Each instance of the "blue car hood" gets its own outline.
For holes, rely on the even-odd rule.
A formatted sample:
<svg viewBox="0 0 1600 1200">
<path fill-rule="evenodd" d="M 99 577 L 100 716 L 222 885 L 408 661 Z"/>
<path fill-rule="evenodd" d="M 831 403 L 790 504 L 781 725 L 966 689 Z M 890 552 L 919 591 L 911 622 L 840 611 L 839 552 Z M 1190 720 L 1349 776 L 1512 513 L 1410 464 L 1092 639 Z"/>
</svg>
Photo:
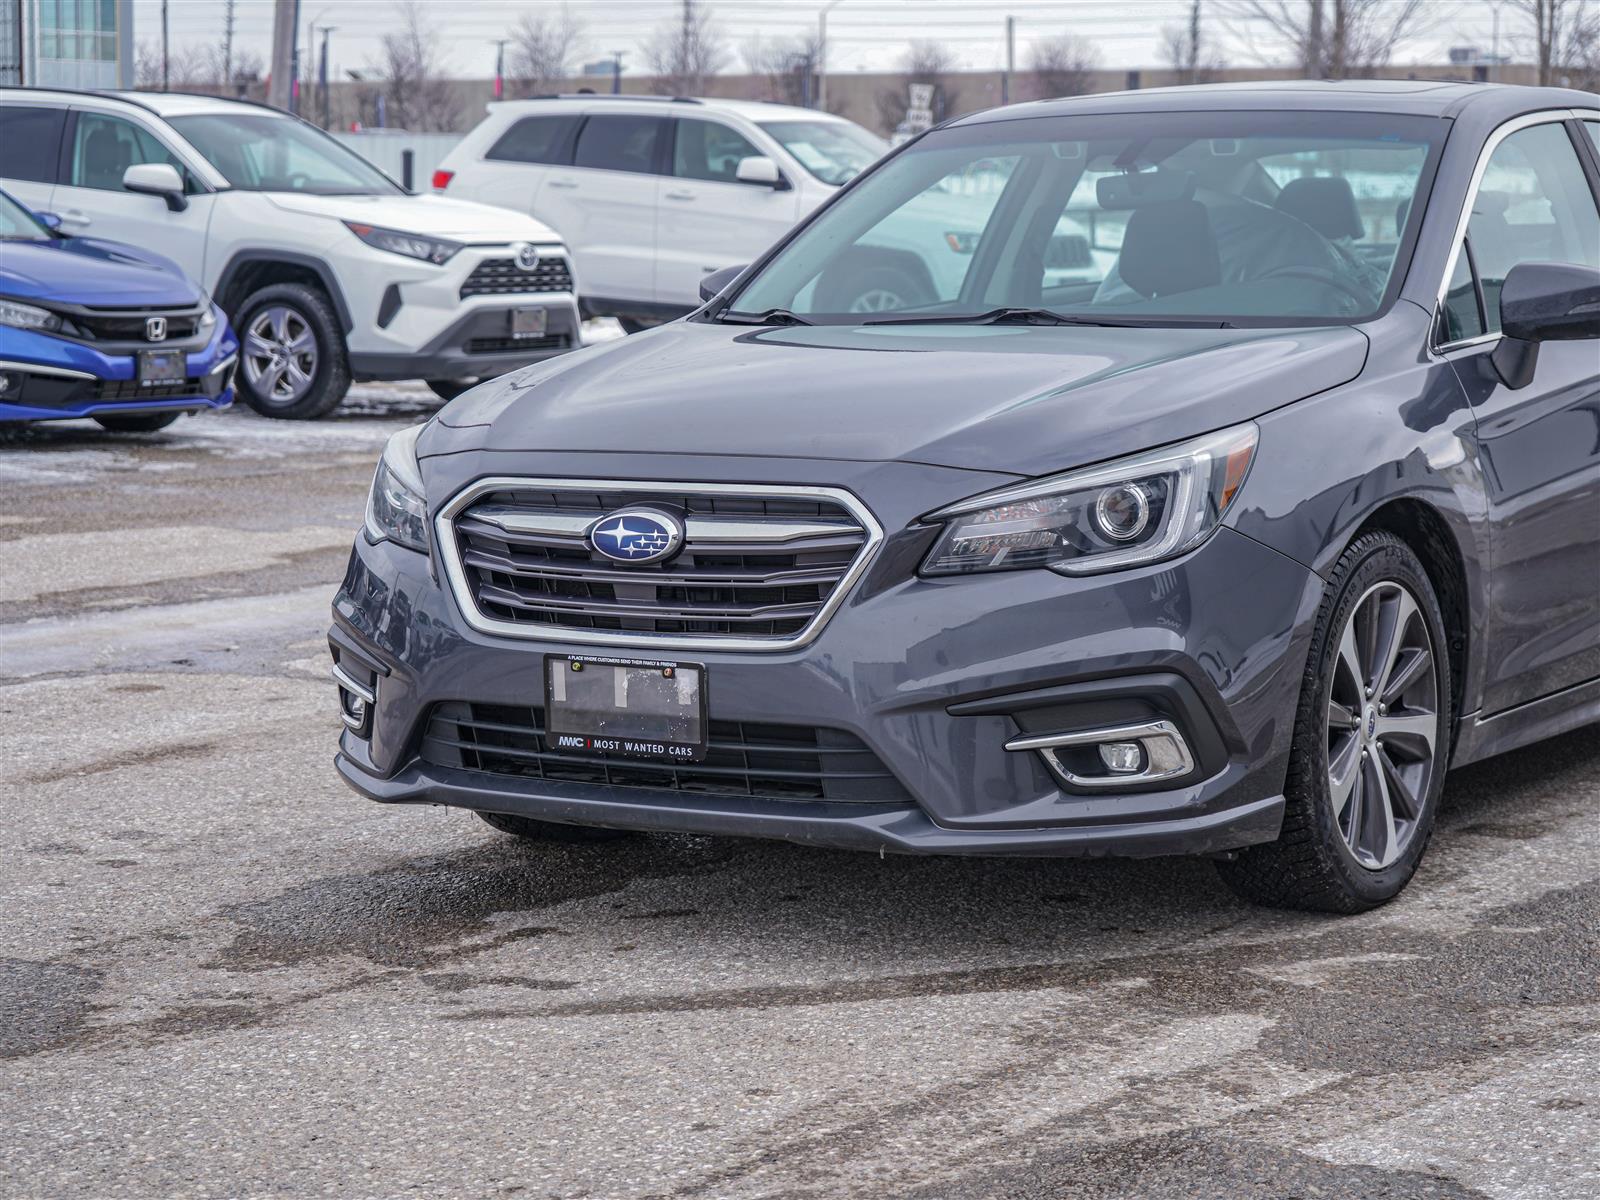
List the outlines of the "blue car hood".
<svg viewBox="0 0 1600 1200">
<path fill-rule="evenodd" d="M 1220 429 L 1354 379 L 1365 364 L 1368 338 L 1355 328 L 1239 329 L 971 326 L 757 327 L 683 321 L 552 360 L 479 386 L 448 405 L 418 443 L 422 456 L 470 449 L 627 452 L 912 462 L 1030 476 L 1066 469 Z"/>
<path fill-rule="evenodd" d="M 104 306 L 151 307 L 193 306 L 200 301 L 201 292 L 170 259 L 132 246 L 95 239 L 73 237 L 45 242 L 0 242 L 0 294 L 17 299 Z"/>
</svg>

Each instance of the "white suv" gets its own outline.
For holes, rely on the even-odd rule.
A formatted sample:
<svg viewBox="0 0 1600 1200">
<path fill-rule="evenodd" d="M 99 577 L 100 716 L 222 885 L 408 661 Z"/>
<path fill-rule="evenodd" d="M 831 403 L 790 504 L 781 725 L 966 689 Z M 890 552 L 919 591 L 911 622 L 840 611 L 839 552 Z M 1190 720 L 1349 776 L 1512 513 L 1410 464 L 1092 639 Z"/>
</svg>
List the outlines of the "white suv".
<svg viewBox="0 0 1600 1200">
<path fill-rule="evenodd" d="M 266 416 L 316 418 L 336 408 L 352 379 L 424 378 L 441 396 L 450 397 L 476 379 L 490 377 L 579 346 L 579 321 L 570 257 L 554 231 L 525 214 L 431 195 L 414 195 L 315 127 L 266 106 L 187 95 L 0 89 L 0 186 L 36 211 L 54 213 L 64 234 L 84 233 L 149 248 L 172 258 L 207 289 L 230 318 L 242 344 L 239 383 L 245 401 Z"/>
<path fill-rule="evenodd" d="M 585 308 L 594 315 L 617 315 L 628 329 L 686 313 L 700 304 L 699 283 L 710 272 L 751 261 L 887 149 L 887 143 L 852 122 L 813 110 L 760 102 L 637 96 L 578 95 L 492 103 L 484 120 L 447 156 L 433 178 L 434 190 L 531 214 L 561 233 L 577 262 Z M 883 278 L 890 285 L 916 264 L 885 256 Z"/>
</svg>

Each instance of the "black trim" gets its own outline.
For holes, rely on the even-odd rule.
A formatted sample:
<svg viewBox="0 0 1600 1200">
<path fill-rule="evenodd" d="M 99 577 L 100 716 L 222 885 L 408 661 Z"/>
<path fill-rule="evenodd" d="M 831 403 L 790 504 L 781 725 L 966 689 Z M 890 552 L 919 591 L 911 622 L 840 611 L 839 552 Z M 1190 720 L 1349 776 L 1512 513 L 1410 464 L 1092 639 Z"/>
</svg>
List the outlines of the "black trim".
<svg viewBox="0 0 1600 1200">
<path fill-rule="evenodd" d="M 566 352 L 580 345 L 580 330 L 570 301 L 562 300 L 542 305 L 515 304 L 469 311 L 431 341 L 409 353 L 349 352 L 347 357 L 354 380 L 489 378 Z M 544 306 L 549 312 L 547 337 L 527 340 L 538 344 L 511 351 L 474 351 L 469 347 L 474 340 L 504 338 L 509 332 L 509 314 L 514 307 Z"/>
<path fill-rule="evenodd" d="M 353 330 L 353 322 L 347 303 L 334 275 L 324 262 L 314 257 L 277 249 L 251 248 L 236 252 L 220 273 L 213 297 L 223 307 L 231 321 L 237 313 L 222 301 L 230 296 L 230 290 L 237 276 L 244 267 L 257 263 L 270 264 L 286 264 L 308 268 L 315 274 L 338 314 L 343 330 L 347 334 Z M 235 302 L 234 309 L 247 298 L 244 294 L 232 298 Z"/>
<path fill-rule="evenodd" d="M 391 283 L 386 288 L 381 301 L 376 323 L 379 328 L 387 328 L 402 306 L 402 299 L 399 284 Z"/>
<path fill-rule="evenodd" d="M 613 298 L 584 296 L 579 299 L 580 311 L 586 318 L 604 316 L 641 318 L 647 320 L 671 321 L 695 312 L 699 306 L 652 302 Z"/>
</svg>

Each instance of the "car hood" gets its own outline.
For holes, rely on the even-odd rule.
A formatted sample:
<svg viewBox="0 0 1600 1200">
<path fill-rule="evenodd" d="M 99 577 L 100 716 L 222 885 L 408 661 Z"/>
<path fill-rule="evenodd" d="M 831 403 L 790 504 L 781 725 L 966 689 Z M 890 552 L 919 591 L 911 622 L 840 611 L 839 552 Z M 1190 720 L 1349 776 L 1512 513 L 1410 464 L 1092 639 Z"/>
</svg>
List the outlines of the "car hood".
<svg viewBox="0 0 1600 1200">
<path fill-rule="evenodd" d="M 265 193 L 270 202 L 285 212 L 359 222 L 416 234 L 436 236 L 467 242 L 496 244 L 520 241 L 560 242 L 560 236 L 548 226 L 527 215 L 494 206 L 433 195 L 323 195 L 288 193 Z"/>
<path fill-rule="evenodd" d="M 0 242 L 0 294 L 15 298 L 89 305 L 170 307 L 191 306 L 199 302 L 201 291 L 173 261 L 154 253 L 123 244 L 75 236 L 43 242 Z"/>
<path fill-rule="evenodd" d="M 423 455 L 466 449 L 643 452 L 909 462 L 1038 476 L 1219 429 L 1348 381 L 1361 371 L 1369 345 L 1364 334 L 1350 327 L 1286 330 L 967 326 L 757 328 L 683 321 L 540 364 L 480 386 L 448 405 L 418 449 Z"/>
</svg>

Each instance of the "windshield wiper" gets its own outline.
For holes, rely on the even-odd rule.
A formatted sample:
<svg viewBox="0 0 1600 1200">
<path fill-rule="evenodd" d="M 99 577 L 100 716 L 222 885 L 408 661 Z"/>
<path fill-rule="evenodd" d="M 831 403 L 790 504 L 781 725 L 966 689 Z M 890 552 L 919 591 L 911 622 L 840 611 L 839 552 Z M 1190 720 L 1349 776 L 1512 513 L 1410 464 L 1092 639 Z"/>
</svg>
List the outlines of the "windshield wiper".
<svg viewBox="0 0 1600 1200">
<path fill-rule="evenodd" d="M 951 324 L 978 325 L 1006 324 L 1052 326 L 1082 326 L 1116 328 L 1163 326 L 1218 328 L 1227 327 L 1225 322 L 1210 320 L 1191 320 L 1164 318 L 1145 320 L 1112 318 L 1062 313 L 1047 309 L 1022 307 L 1002 307 L 975 314 L 934 315 L 879 318 L 862 323 L 869 325 Z"/>
<path fill-rule="evenodd" d="M 724 312 L 717 318 L 720 322 L 753 325 L 809 326 L 815 323 L 784 308 L 773 308 L 757 314 L 748 314 Z"/>
</svg>

